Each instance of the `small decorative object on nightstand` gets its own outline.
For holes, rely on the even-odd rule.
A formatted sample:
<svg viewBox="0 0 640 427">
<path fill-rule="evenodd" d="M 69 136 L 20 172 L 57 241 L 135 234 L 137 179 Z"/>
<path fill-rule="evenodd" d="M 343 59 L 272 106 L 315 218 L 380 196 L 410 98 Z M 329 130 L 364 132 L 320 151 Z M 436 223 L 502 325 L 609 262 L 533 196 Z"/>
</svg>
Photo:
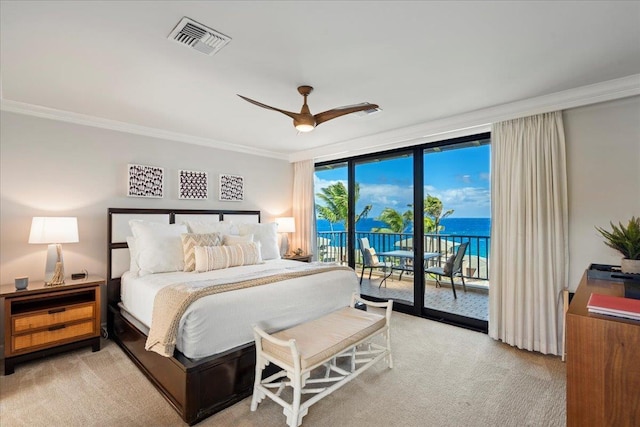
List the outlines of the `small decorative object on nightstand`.
<svg viewBox="0 0 640 427">
<path fill-rule="evenodd" d="M 313 254 L 301 254 L 297 255 L 295 254 L 291 254 L 293 255 L 283 257 L 283 259 L 292 260 L 303 262 L 311 262 L 312 260 Z"/>
<path fill-rule="evenodd" d="M 26 277 L 19 277 L 14 279 L 15 287 L 16 290 L 23 290 L 27 288 L 29 282 L 29 278 L 25 276 Z"/>
<path fill-rule="evenodd" d="M 71 281 L 64 285 L 52 287 L 41 281 L 30 282 L 28 288 L 23 290 L 15 290 L 14 283 L 0 286 L 0 296 L 4 301 L 4 375 L 13 374 L 15 364 L 60 352 L 91 345 L 94 352 L 100 350 L 101 288 L 106 280 L 95 276 L 88 276 L 85 280 Z"/>
</svg>

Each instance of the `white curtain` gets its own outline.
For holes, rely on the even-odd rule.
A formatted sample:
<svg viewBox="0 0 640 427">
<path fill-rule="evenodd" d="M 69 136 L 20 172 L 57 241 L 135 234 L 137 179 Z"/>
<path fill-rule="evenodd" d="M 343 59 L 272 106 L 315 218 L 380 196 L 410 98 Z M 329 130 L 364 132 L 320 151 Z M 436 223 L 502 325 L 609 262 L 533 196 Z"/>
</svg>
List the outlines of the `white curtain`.
<svg viewBox="0 0 640 427">
<path fill-rule="evenodd" d="M 558 355 L 561 351 L 560 319 L 561 307 L 560 301 L 562 290 L 568 285 L 568 226 L 565 141 L 561 111 L 493 124 L 492 129 L 492 162 L 491 180 L 492 212 L 489 335 L 493 338 L 523 349 Z"/>
<path fill-rule="evenodd" d="M 306 160 L 294 163 L 294 179 L 292 203 L 293 203 L 292 211 L 295 222 L 296 232 L 292 235 L 291 250 L 301 248 L 307 254 L 314 253 L 314 258 L 317 256 L 316 251 L 315 210 L 314 179 L 315 166 L 313 160 Z"/>
</svg>

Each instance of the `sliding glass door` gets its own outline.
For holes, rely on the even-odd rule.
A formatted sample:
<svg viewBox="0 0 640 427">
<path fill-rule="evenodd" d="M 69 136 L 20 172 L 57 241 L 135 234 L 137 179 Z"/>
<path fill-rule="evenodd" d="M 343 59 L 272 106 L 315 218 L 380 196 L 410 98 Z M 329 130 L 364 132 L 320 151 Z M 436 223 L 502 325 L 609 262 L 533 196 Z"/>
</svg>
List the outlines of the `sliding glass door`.
<svg viewBox="0 0 640 427">
<path fill-rule="evenodd" d="M 358 273 L 362 275 L 361 288 L 361 295 L 384 299 L 390 299 L 413 307 L 414 303 L 413 208 L 413 152 L 409 151 L 389 155 L 354 161 L 355 189 L 355 218 L 356 266 L 359 267 Z"/>
<path fill-rule="evenodd" d="M 348 249 L 349 197 L 349 191 L 348 166 L 347 162 L 338 162 L 316 168 L 314 183 L 316 198 L 317 255 L 319 261 L 328 262 L 335 262 L 348 265 L 351 255 Z"/>
<path fill-rule="evenodd" d="M 341 262 L 354 268 L 361 283 L 361 294 L 374 300 L 393 299 L 400 311 L 459 324 L 486 332 L 488 316 L 490 215 L 489 166 L 490 153 L 489 133 L 319 164 L 316 167 L 315 182 L 319 261 Z M 453 260 L 462 247 L 454 274 L 442 275 L 448 259 Z"/>
<path fill-rule="evenodd" d="M 488 251 L 490 235 L 490 199 L 489 176 L 490 147 L 488 138 L 454 144 L 424 148 L 423 153 L 424 174 L 423 178 L 425 251 L 435 255 L 429 259 L 425 274 L 425 288 L 423 306 L 426 314 L 485 330 L 488 319 Z"/>
</svg>

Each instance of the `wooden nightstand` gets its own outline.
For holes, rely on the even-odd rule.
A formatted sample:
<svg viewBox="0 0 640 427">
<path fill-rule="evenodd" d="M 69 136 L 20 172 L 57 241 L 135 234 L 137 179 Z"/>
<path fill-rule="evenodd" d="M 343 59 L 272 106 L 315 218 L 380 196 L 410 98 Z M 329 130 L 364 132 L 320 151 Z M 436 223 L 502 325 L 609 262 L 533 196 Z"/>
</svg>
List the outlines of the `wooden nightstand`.
<svg viewBox="0 0 640 427">
<path fill-rule="evenodd" d="M 0 285 L 0 297 L 4 299 L 4 330 L 5 334 L 4 363 L 4 375 L 13 374 L 15 364 L 84 346 L 91 345 L 94 352 L 100 350 L 101 286 L 105 283 L 105 279 L 95 276 L 91 276 L 78 280 L 67 280 L 63 286 L 45 286 L 43 281 L 30 282 L 27 289 L 17 291 L 14 284 Z"/>
<path fill-rule="evenodd" d="M 308 263 L 312 261 L 313 254 L 308 254 L 304 255 L 298 255 L 284 256 L 283 259 L 292 260 L 303 262 L 307 262 Z"/>
</svg>

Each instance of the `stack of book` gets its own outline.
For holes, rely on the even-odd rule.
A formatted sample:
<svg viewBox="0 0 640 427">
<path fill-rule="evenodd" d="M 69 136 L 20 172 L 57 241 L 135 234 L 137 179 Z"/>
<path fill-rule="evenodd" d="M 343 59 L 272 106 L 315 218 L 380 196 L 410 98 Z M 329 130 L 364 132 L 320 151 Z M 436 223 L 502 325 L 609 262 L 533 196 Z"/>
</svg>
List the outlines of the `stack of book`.
<svg viewBox="0 0 640 427">
<path fill-rule="evenodd" d="M 587 306 L 589 312 L 632 319 L 636 320 L 640 320 L 640 300 L 615 296 L 592 293 L 589 299 Z"/>
</svg>

